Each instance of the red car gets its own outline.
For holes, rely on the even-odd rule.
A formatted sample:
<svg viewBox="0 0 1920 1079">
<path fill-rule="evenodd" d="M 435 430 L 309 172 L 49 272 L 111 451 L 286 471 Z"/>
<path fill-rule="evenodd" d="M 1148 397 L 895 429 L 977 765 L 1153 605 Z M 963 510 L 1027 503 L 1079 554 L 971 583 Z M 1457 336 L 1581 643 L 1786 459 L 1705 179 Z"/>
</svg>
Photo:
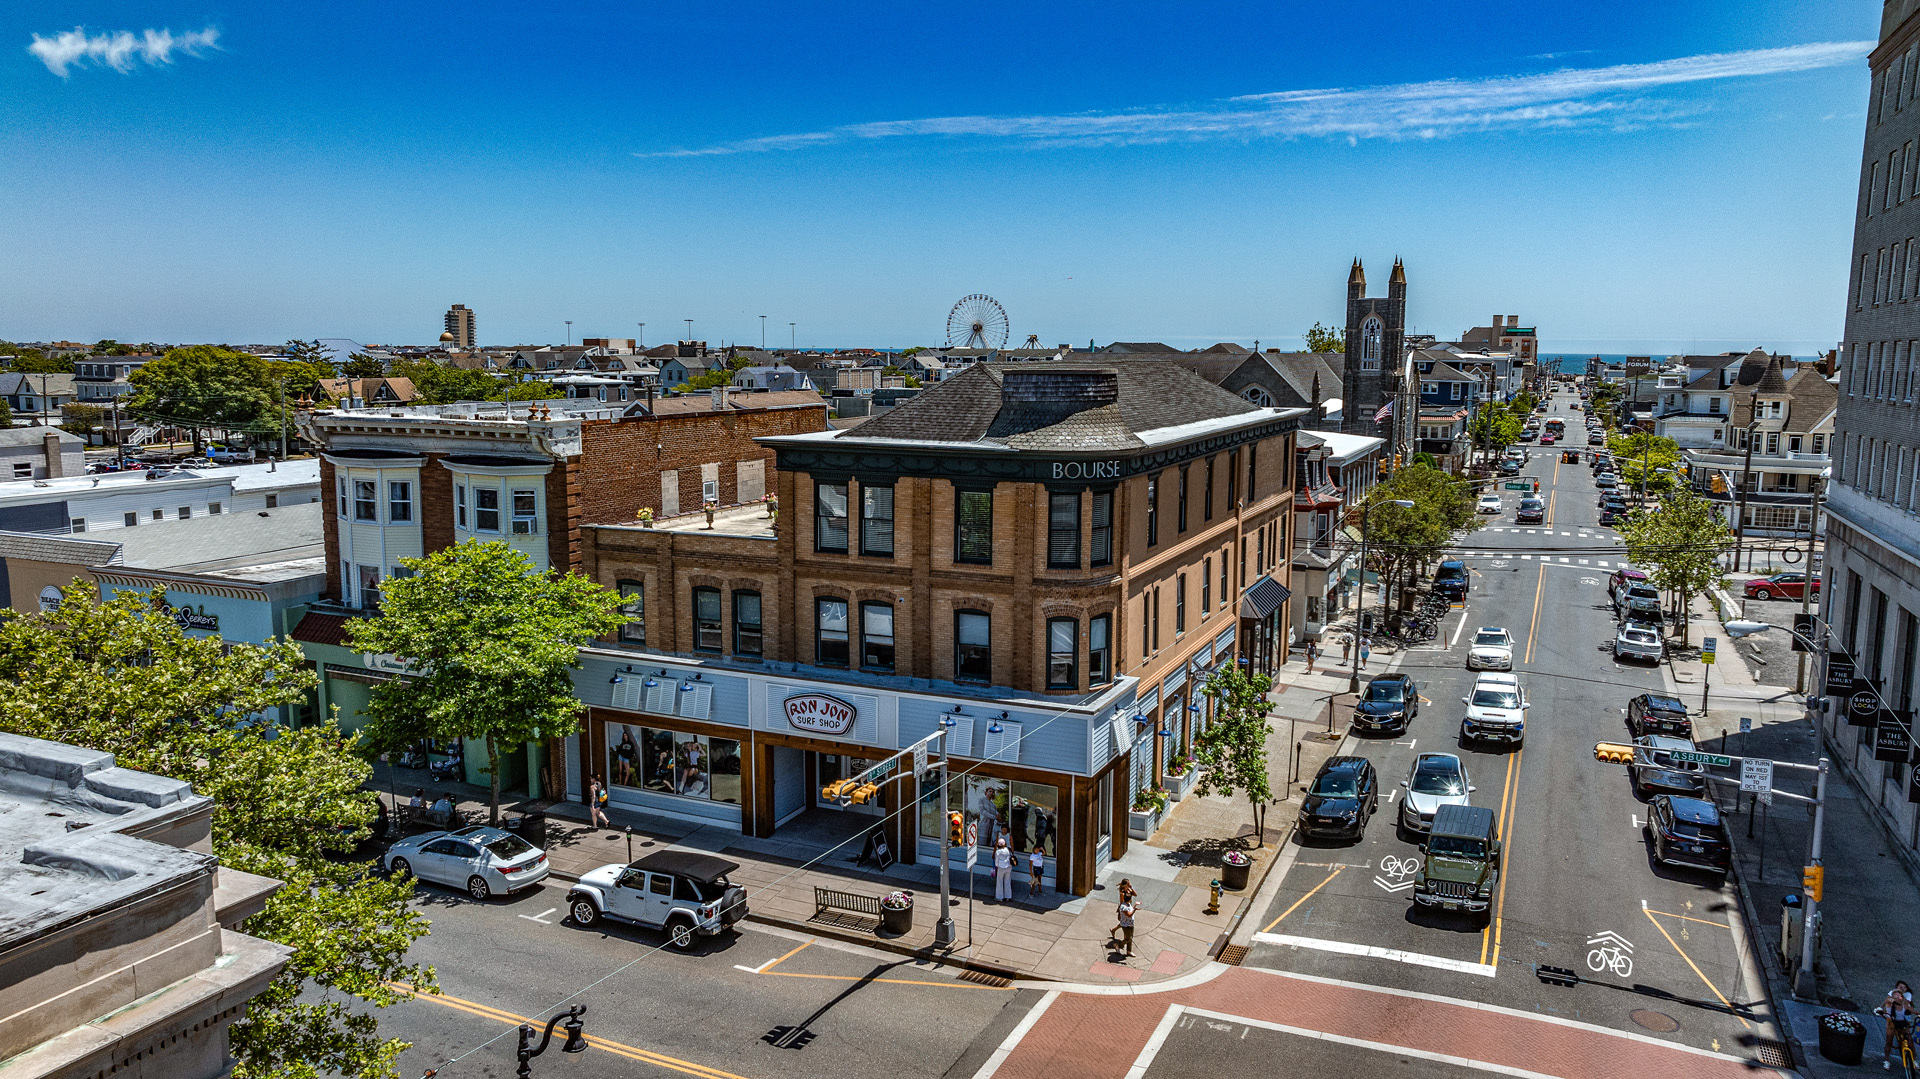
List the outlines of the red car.
<svg viewBox="0 0 1920 1079">
<path fill-rule="evenodd" d="M 1766 600 L 1777 597 L 1786 598 L 1802 598 L 1808 577 L 1804 572 L 1787 572 L 1764 578 L 1759 578 L 1748 581 L 1743 590 L 1747 598 Z M 1813 591 L 1816 596 L 1821 592 L 1819 578 L 1813 578 Z"/>
<path fill-rule="evenodd" d="M 1541 436 L 1539 441 L 1542 446 L 1553 445 L 1557 440 L 1555 435 L 1549 433 Z"/>
</svg>

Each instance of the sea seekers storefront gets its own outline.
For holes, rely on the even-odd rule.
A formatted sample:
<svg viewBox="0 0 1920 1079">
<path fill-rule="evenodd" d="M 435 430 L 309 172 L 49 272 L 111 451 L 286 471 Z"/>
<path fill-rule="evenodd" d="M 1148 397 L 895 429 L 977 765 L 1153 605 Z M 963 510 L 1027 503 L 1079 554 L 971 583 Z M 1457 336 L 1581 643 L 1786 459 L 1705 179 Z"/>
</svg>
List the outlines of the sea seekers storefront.
<svg viewBox="0 0 1920 1079">
<path fill-rule="evenodd" d="M 729 826 L 762 838 L 821 813 L 871 819 L 903 862 L 939 857 L 954 813 L 974 826 L 978 844 L 988 849 L 1001 837 L 1021 856 L 1038 848 L 1044 855 L 1047 886 L 1086 895 L 1102 865 L 1124 852 L 1134 682 L 1125 678 L 1097 697 L 1073 701 L 929 682 L 927 692 L 902 692 L 889 684 L 904 681 L 784 664 L 778 672 L 725 661 L 700 662 L 605 649 L 587 649 L 575 677 L 578 694 L 589 706 L 582 736 L 569 739 L 568 788 L 576 798 L 596 776 L 605 782 L 613 805 Z M 948 739 L 952 774 L 945 790 L 917 782 L 911 766 L 874 771 L 892 755 L 943 729 Z"/>
</svg>

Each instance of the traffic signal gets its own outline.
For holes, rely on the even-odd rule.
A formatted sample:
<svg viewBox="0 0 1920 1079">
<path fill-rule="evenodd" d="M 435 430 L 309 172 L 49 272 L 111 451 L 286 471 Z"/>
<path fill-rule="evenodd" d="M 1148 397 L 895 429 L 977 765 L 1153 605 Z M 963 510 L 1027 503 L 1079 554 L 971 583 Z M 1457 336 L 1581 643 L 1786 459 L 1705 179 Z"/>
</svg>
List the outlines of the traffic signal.
<svg viewBox="0 0 1920 1079">
<path fill-rule="evenodd" d="M 855 786 L 848 793 L 848 797 L 853 804 L 865 805 L 878 795 L 879 789 L 877 785 L 869 782 Z"/>
<path fill-rule="evenodd" d="M 1811 899 L 1816 902 L 1822 901 L 1823 897 L 1824 873 L 1824 866 L 1816 865 L 1803 868 L 1803 892 Z"/>
<path fill-rule="evenodd" d="M 1600 742 L 1595 745 L 1595 759 L 1603 763 L 1630 764 L 1634 763 L 1636 747 L 1631 744 Z"/>
<path fill-rule="evenodd" d="M 957 811 L 949 813 L 949 846 L 958 847 L 964 845 L 964 831 L 963 814 Z"/>
<path fill-rule="evenodd" d="M 822 799 L 826 801 L 846 802 L 860 784 L 858 779 L 842 779 L 830 783 L 822 789 Z"/>
</svg>

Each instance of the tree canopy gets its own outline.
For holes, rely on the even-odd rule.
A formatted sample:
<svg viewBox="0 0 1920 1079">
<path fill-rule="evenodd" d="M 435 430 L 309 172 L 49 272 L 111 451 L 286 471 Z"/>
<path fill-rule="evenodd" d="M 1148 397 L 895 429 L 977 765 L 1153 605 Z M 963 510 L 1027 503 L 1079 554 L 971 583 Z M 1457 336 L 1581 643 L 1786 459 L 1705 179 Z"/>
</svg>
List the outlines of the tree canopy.
<svg viewBox="0 0 1920 1079">
<path fill-rule="evenodd" d="M 127 406 L 130 412 L 152 420 L 194 427 L 197 446 L 201 428 L 214 427 L 238 431 L 279 431 L 282 422 L 276 407 L 279 393 L 265 361 L 256 356 L 217 346 L 193 346 L 175 349 L 135 370 L 128 379 L 134 389 Z"/>
<path fill-rule="evenodd" d="M 1371 507 L 1365 520 L 1366 535 L 1372 558 L 1388 571 L 1388 578 L 1410 575 L 1416 568 L 1440 558 L 1459 533 L 1480 528 L 1484 521 L 1476 514 L 1471 484 L 1418 461 L 1399 469 L 1369 492 L 1365 503 Z M 1395 506 L 1394 501 L 1413 501 L 1411 507 Z"/>
<path fill-rule="evenodd" d="M 419 403 L 436 405 L 467 401 L 500 400 L 505 383 L 485 371 L 445 365 L 426 360 L 399 359 L 392 363 L 390 375 L 409 379 L 415 388 Z"/>
<path fill-rule="evenodd" d="M 386 366 L 380 361 L 363 353 L 352 353 L 341 369 L 341 375 L 353 378 L 377 378 L 387 375 Z"/>
<path fill-rule="evenodd" d="M 74 368 L 71 359 L 64 357 L 49 357 L 42 349 L 0 343 L 0 350 L 12 354 L 7 369 L 19 373 L 43 374 L 72 373 Z"/>
<path fill-rule="evenodd" d="M 400 559 L 414 575 L 382 581 L 381 614 L 352 622 L 351 634 L 357 650 L 402 656 L 416 676 L 383 682 L 372 692 L 369 731 L 379 748 L 396 748 L 428 737 L 484 740 L 491 779 L 491 819 L 498 823 L 501 758 L 527 742 L 574 734 L 581 709 L 570 675 L 578 660 L 577 648 L 623 624 L 619 595 L 582 576 L 541 571 L 506 543 L 468 541 L 418 559 Z"/>
<path fill-rule="evenodd" d="M 1642 432 L 1629 435 L 1613 435 L 1608 438 L 1608 450 L 1612 455 L 1622 484 L 1637 491 L 1645 479 L 1645 491 L 1664 492 L 1678 485 L 1681 451 L 1673 439 Z"/>
<path fill-rule="evenodd" d="M 282 350 L 287 359 L 295 363 L 303 364 L 316 370 L 325 372 L 321 377 L 332 377 L 335 373 L 331 351 L 317 339 L 307 341 L 292 339 L 287 342 Z"/>
<path fill-rule="evenodd" d="M 118 765 L 187 782 L 214 801 L 212 850 L 226 867 L 280 879 L 284 886 L 240 930 L 293 948 L 290 964 L 230 1030 L 241 1079 L 345 1075 L 363 1079 L 391 1078 L 405 1042 L 381 1039 L 373 1010 L 403 999 L 386 982 L 433 986 L 433 971 L 405 961 L 412 942 L 427 931 L 426 919 L 407 907 L 412 881 L 381 879 L 351 857 L 375 813 L 361 786 L 371 771 L 331 720 L 295 730 L 250 717 L 297 700 L 315 683 L 296 644 L 231 643 L 187 635 L 164 606 L 165 593 L 122 592 L 102 602 L 88 582 L 74 581 L 55 612 L 4 613 L 0 626 L 0 729 L 113 753 Z"/>
<path fill-rule="evenodd" d="M 1304 336 L 1308 351 L 1319 353 L 1345 353 L 1344 331 L 1336 327 L 1326 327 L 1317 321 Z"/>
<path fill-rule="evenodd" d="M 1481 403 L 1476 412 L 1470 430 L 1477 445 L 1496 452 L 1519 441 L 1524 425 L 1524 413 L 1520 413 L 1512 406 L 1491 401 Z"/>
<path fill-rule="evenodd" d="M 1697 496 L 1687 487 L 1678 487 L 1663 498 L 1656 509 L 1631 511 L 1618 526 L 1631 562 L 1648 567 L 1649 578 L 1656 586 L 1676 593 L 1680 602 L 1682 643 L 1687 644 L 1691 621 L 1685 617 L 1692 597 L 1725 583 L 1718 557 L 1731 547 L 1731 534 L 1713 502 Z"/>
<path fill-rule="evenodd" d="M 1201 692 L 1215 701 L 1214 717 L 1195 741 L 1195 759 L 1205 770 L 1196 784 L 1196 793 L 1202 796 L 1215 793 L 1231 796 L 1237 791 L 1247 796 L 1253 811 L 1256 847 L 1265 840 L 1259 811 L 1273 798 L 1268 769 L 1267 740 L 1273 730 L 1267 719 L 1272 704 L 1266 696 L 1273 686 L 1270 675 L 1249 672 L 1230 664 L 1210 676 Z"/>
</svg>

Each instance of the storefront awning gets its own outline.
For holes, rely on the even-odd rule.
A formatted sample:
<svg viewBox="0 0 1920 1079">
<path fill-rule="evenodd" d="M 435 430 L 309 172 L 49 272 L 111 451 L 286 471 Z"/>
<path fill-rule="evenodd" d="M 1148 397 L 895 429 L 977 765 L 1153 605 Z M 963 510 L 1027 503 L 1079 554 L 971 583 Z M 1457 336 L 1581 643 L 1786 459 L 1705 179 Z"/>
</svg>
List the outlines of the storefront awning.
<svg viewBox="0 0 1920 1079">
<path fill-rule="evenodd" d="M 1290 590 L 1269 576 L 1264 575 L 1247 588 L 1243 596 L 1239 614 L 1244 618 L 1264 618 L 1279 608 L 1291 595 Z"/>
</svg>

